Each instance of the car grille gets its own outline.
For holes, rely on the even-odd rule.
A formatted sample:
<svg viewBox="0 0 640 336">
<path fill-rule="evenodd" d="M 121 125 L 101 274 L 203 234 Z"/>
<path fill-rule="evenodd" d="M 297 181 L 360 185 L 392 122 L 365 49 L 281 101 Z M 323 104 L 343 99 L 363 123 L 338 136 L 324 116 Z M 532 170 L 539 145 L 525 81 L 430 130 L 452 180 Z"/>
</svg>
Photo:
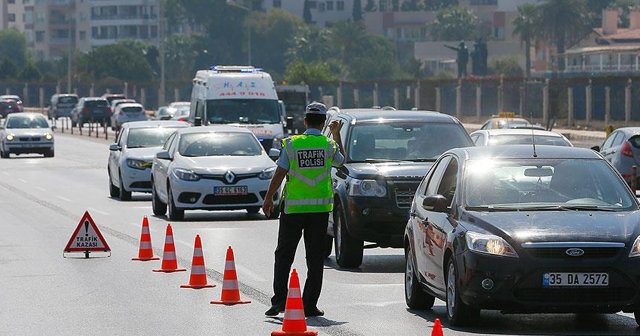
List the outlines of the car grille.
<svg viewBox="0 0 640 336">
<path fill-rule="evenodd" d="M 19 141 L 27 142 L 30 141 L 34 141 L 36 142 L 41 140 L 41 137 L 37 136 L 33 136 L 35 137 L 18 137 Z"/>
<path fill-rule="evenodd" d="M 259 202 L 256 194 L 240 195 L 217 196 L 209 194 L 204 197 L 203 203 L 209 205 L 220 205 L 243 204 L 247 204 Z"/>
<path fill-rule="evenodd" d="M 516 298 L 523 301 L 540 302 L 582 303 L 599 302 L 621 302 L 633 300 L 635 293 L 634 288 L 626 288 L 621 288 L 540 288 L 518 289 L 514 293 Z"/>
<path fill-rule="evenodd" d="M 398 208 L 409 208 L 411 205 L 414 196 L 420 181 L 390 181 L 389 184 L 393 188 L 395 197 L 396 204 Z"/>
<path fill-rule="evenodd" d="M 555 248 L 527 248 L 526 251 L 532 256 L 537 258 L 554 259 L 569 259 L 576 260 L 586 258 L 612 258 L 618 255 L 622 249 L 618 247 L 589 247 L 581 248 L 584 252 L 584 254 L 580 256 L 570 256 L 566 254 L 567 248 L 566 247 L 560 248 L 553 247 Z"/>
<path fill-rule="evenodd" d="M 135 182 L 131 183 L 130 188 L 140 188 L 151 189 L 152 187 L 152 185 L 150 181 L 137 181 L 139 182 Z"/>
</svg>

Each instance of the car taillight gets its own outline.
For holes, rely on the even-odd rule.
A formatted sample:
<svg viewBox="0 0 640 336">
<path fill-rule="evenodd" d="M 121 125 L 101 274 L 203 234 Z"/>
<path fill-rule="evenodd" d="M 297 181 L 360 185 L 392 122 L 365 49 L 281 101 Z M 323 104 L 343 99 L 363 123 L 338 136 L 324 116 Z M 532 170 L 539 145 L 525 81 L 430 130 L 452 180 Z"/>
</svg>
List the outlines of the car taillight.
<svg viewBox="0 0 640 336">
<path fill-rule="evenodd" d="M 620 150 L 620 154 L 624 156 L 631 157 L 633 157 L 633 153 L 632 146 L 629 141 L 625 141 L 622 146 Z"/>
<path fill-rule="evenodd" d="M 87 107 L 84 107 L 82 110 L 83 113 L 89 113 L 90 111 L 91 110 Z"/>
<path fill-rule="evenodd" d="M 179 118 L 178 121 L 185 122 L 189 121 L 188 120 L 188 118 L 186 117 L 182 117 L 184 118 Z"/>
</svg>

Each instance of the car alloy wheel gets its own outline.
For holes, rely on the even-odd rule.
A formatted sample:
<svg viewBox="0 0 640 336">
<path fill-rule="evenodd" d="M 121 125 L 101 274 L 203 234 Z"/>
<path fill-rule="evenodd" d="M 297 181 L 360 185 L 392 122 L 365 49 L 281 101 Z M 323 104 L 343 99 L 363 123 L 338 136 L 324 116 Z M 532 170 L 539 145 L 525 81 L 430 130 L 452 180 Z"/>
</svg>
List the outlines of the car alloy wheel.
<svg viewBox="0 0 640 336">
<path fill-rule="evenodd" d="M 131 192 L 125 190 L 124 183 L 121 172 L 119 175 L 120 182 L 119 180 L 119 199 L 122 201 L 127 201 L 131 200 Z"/>
<path fill-rule="evenodd" d="M 447 307 L 447 315 L 451 326 L 462 326 L 467 324 L 472 320 L 479 315 L 480 310 L 477 308 L 471 307 L 462 302 L 457 284 L 457 272 L 454 259 L 451 258 L 448 265 L 446 299 Z"/>
<path fill-rule="evenodd" d="M 363 254 L 363 241 L 353 238 L 348 232 L 345 227 L 344 215 L 340 206 L 336 206 L 334 221 L 335 248 L 336 260 L 341 267 L 350 268 L 357 268 L 362 264 Z"/>
<path fill-rule="evenodd" d="M 120 193 L 120 192 L 117 186 L 114 185 L 111 176 L 110 172 L 109 175 L 109 189 L 110 197 L 114 198 L 119 197 Z"/>
<path fill-rule="evenodd" d="M 156 190 L 155 184 L 152 180 L 152 210 L 155 216 L 165 215 L 167 211 L 167 204 L 164 203 L 160 200 Z"/>
<path fill-rule="evenodd" d="M 424 292 L 420 285 L 418 275 L 417 277 L 413 255 L 410 245 L 405 250 L 405 300 L 408 307 L 412 309 L 430 309 L 434 305 L 435 297 Z"/>
<path fill-rule="evenodd" d="M 179 209 L 176 207 L 170 185 L 168 185 L 167 188 L 167 196 L 168 200 L 167 204 L 168 208 L 168 218 L 171 220 L 183 220 L 184 216 L 184 211 L 183 209 Z"/>
</svg>

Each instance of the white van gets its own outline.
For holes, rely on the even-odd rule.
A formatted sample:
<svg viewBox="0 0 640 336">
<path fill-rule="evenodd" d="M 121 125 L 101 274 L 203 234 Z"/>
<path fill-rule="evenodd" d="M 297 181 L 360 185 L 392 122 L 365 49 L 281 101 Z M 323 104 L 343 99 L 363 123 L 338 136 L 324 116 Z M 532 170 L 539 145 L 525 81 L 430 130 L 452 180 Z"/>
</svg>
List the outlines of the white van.
<svg viewBox="0 0 640 336">
<path fill-rule="evenodd" d="M 280 106 L 273 81 L 269 74 L 251 66 L 216 66 L 209 70 L 197 71 L 193 84 L 189 121 L 195 125 L 226 124 L 250 129 L 258 138 L 267 152 L 273 145 L 274 139 L 278 140 L 284 138 L 287 121 Z"/>
</svg>

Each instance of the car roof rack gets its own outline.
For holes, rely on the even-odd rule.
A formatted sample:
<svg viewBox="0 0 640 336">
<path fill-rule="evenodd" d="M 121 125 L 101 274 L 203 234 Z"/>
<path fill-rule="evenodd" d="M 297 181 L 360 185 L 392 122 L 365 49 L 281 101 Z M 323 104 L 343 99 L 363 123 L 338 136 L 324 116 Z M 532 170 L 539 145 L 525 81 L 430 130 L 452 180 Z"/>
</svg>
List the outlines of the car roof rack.
<svg viewBox="0 0 640 336">
<path fill-rule="evenodd" d="M 214 66 L 211 66 L 209 70 L 214 71 L 220 73 L 255 73 L 260 72 L 263 70 L 260 68 L 256 68 L 252 66 L 225 66 L 218 65 Z"/>
</svg>

